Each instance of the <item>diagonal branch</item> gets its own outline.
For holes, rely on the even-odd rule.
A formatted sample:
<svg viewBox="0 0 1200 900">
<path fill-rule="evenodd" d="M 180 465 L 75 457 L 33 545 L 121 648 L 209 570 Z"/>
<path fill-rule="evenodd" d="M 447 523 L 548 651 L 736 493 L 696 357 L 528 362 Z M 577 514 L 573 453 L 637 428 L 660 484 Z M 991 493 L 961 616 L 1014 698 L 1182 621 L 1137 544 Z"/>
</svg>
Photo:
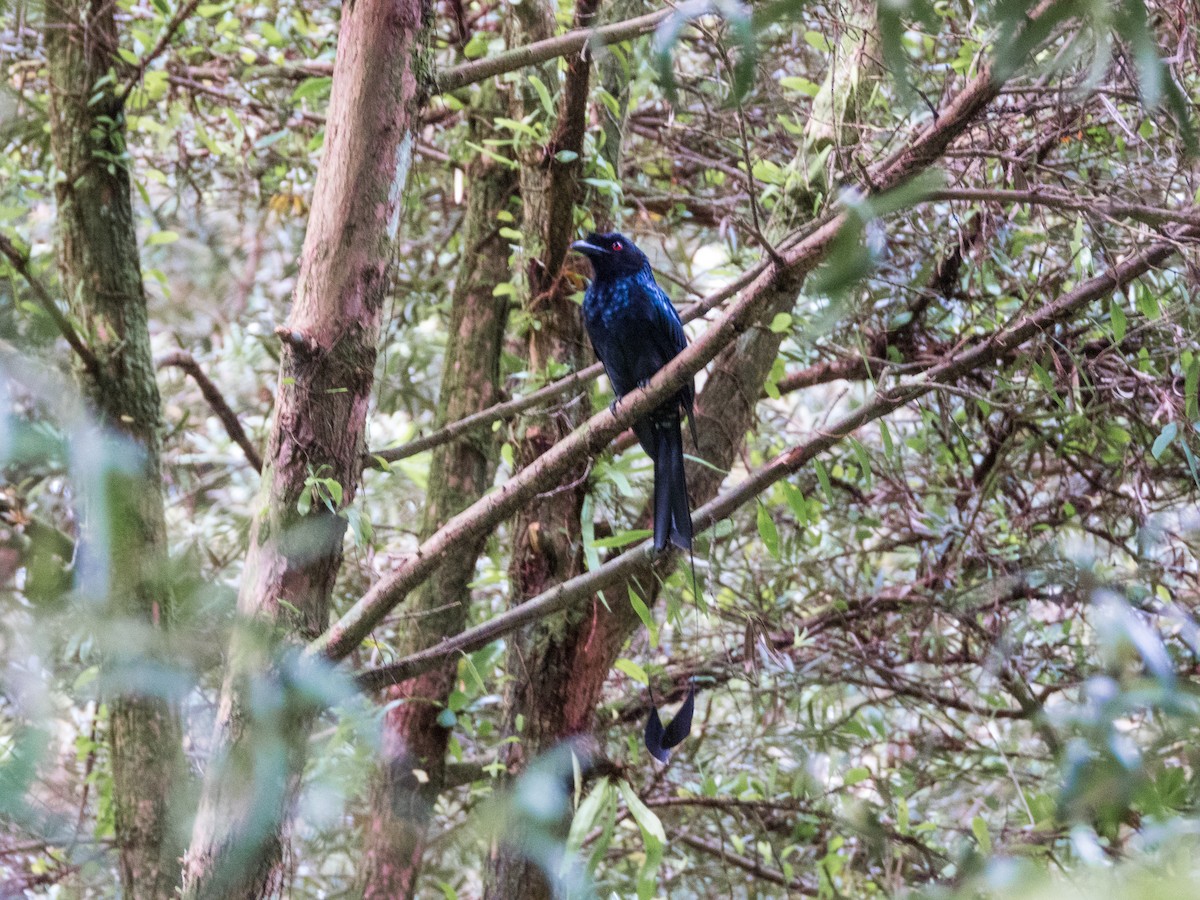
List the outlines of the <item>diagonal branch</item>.
<svg viewBox="0 0 1200 900">
<path fill-rule="evenodd" d="M 28 257 L 20 252 L 6 236 L 0 233 L 0 252 L 7 258 L 14 269 L 27 282 L 37 301 L 53 322 L 59 331 L 80 359 L 89 376 L 98 380 L 101 375 L 101 369 L 98 359 L 82 339 L 71 323 L 59 309 L 46 287 L 30 271 Z"/>
<path fill-rule="evenodd" d="M 186 351 L 177 349 L 168 352 L 156 360 L 156 368 L 177 367 L 193 378 L 209 406 L 220 420 L 230 438 L 241 447 L 250 465 L 258 472 L 262 472 L 262 459 L 259 452 L 242 427 L 237 415 L 229 405 L 218 388 L 201 368 L 193 356 Z"/>
<path fill-rule="evenodd" d="M 787 888 L 790 896 L 813 897 L 818 896 L 815 886 L 788 877 L 782 872 L 764 865 L 759 861 L 692 834 L 685 833 L 677 836 L 679 840 L 693 848 L 708 854 L 725 863 L 731 864 L 758 878 Z"/>
<path fill-rule="evenodd" d="M 190 0 L 180 7 L 167 25 L 155 46 L 144 56 L 137 63 L 127 75 L 121 96 L 127 96 L 137 83 L 143 76 L 150 65 L 168 48 L 178 31 L 186 21 L 196 10 L 203 0 Z"/>
<path fill-rule="evenodd" d="M 1141 204 L 1114 202 L 1103 202 L 1084 196 L 1072 196 L 1056 190 L 1036 189 L 1023 190 L 962 188 L 951 188 L 931 192 L 929 199 L 936 201 L 962 201 L 1040 206 L 1058 209 L 1106 215 L 1113 218 L 1127 218 L 1153 225 L 1169 223 L 1193 225 L 1200 224 L 1200 212 L 1193 208 L 1180 210 Z"/>
</svg>

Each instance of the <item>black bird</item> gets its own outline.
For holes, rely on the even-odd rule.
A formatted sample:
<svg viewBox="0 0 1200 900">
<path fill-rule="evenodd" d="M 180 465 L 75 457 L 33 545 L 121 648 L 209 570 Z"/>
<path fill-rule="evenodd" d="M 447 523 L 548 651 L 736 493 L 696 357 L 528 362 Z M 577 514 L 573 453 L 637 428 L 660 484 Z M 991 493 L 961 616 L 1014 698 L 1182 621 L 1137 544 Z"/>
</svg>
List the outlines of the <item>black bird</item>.
<svg viewBox="0 0 1200 900">
<path fill-rule="evenodd" d="M 692 682 L 686 699 L 669 725 L 664 728 L 651 692 L 651 713 L 646 725 L 644 736 L 645 745 L 653 757 L 663 763 L 667 763 L 670 755 L 670 749 L 682 742 L 690 733 L 694 709 L 695 686 Z"/>
<path fill-rule="evenodd" d="M 647 257 L 627 238 L 617 232 L 588 234 L 587 239 L 573 243 L 571 248 L 589 257 L 595 275 L 585 294 L 583 309 L 584 323 L 596 355 L 602 363 L 618 399 L 635 388 L 646 384 L 650 378 L 688 345 L 678 313 L 655 280 Z M 668 540 L 682 549 L 691 550 L 693 533 L 685 478 L 680 409 L 686 410 L 695 440 L 693 408 L 695 387 L 690 381 L 672 397 L 632 426 L 642 447 L 654 462 L 654 540 L 657 551 L 665 548 Z"/>
</svg>

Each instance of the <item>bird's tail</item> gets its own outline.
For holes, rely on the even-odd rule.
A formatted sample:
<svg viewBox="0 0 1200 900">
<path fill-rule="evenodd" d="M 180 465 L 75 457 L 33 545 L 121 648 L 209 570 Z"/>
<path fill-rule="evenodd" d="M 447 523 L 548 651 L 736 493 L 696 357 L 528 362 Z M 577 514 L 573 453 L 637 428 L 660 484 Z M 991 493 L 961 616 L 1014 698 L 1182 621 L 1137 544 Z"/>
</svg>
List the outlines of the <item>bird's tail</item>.
<svg viewBox="0 0 1200 900">
<path fill-rule="evenodd" d="M 659 418 L 654 424 L 654 531 L 655 549 L 660 550 L 665 548 L 668 540 L 679 548 L 691 551 L 693 534 L 686 482 L 680 417 L 676 414 Z"/>
</svg>

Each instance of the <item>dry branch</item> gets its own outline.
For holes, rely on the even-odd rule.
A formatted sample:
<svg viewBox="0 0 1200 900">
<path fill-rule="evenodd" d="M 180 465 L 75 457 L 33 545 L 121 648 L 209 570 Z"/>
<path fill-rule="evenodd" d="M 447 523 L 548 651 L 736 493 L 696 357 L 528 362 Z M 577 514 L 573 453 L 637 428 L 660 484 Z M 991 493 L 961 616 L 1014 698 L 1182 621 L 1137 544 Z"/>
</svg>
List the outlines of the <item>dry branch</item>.
<svg viewBox="0 0 1200 900">
<path fill-rule="evenodd" d="M 230 406 L 219 389 L 201 368 L 193 356 L 185 350 L 174 350 L 160 356 L 155 362 L 156 368 L 177 367 L 193 378 L 210 407 L 221 422 L 230 438 L 241 447 L 250 465 L 259 473 L 262 469 L 262 459 L 259 452 L 242 427 L 236 413 Z"/>
</svg>

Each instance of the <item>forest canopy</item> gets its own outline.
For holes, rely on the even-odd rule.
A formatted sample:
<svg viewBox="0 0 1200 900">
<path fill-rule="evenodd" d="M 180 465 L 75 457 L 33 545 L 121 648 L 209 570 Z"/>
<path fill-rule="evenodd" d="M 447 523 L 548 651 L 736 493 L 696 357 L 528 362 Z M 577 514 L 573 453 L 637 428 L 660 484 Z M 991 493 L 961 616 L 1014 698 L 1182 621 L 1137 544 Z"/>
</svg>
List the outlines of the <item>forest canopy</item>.
<svg viewBox="0 0 1200 900">
<path fill-rule="evenodd" d="M 813 0 L 609 0 L 354 0 L 346 4 L 172 0 L 0 0 L 0 895 L 127 897 L 1168 897 L 1198 892 L 1200 318 L 1195 307 L 1200 181 L 1195 155 L 1200 43 L 1193 4 L 1155 0 Z M 570 244 L 596 231 L 637 242 L 690 341 L 647 382 L 617 399 L 585 331 L 580 309 L 594 269 Z M 694 378 L 695 408 L 683 439 L 695 539 L 692 553 L 654 549 L 654 467 L 633 431 Z M 645 725 L 680 713 L 692 727 L 663 765 L 644 746 Z"/>
</svg>

